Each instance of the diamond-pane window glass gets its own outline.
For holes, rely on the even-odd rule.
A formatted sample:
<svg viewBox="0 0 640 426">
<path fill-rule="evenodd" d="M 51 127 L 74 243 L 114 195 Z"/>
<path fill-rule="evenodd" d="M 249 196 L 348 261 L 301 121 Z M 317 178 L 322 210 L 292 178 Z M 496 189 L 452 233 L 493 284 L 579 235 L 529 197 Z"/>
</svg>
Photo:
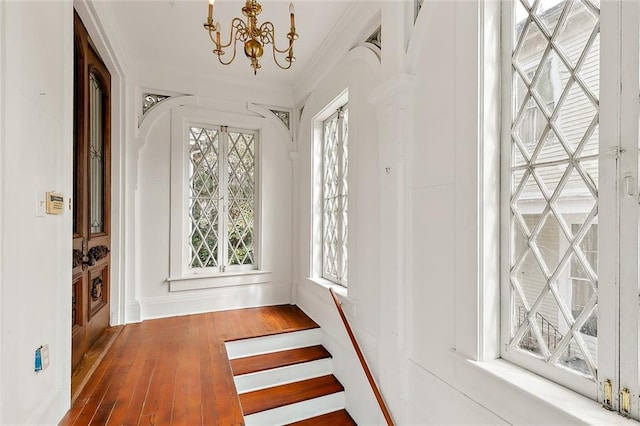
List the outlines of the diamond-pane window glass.
<svg viewBox="0 0 640 426">
<path fill-rule="evenodd" d="M 323 213 L 322 218 L 323 246 L 322 277 L 346 287 L 347 282 L 348 222 L 348 111 L 345 105 L 323 123 L 323 147 L 322 151 L 323 169 Z"/>
<path fill-rule="evenodd" d="M 586 3 L 581 0 L 540 0 L 534 2 L 515 0 L 512 26 L 513 46 L 511 57 L 512 92 L 511 99 L 511 145 L 509 219 L 509 260 L 510 324 L 506 350 L 530 356 L 532 360 L 567 370 L 592 380 L 596 379 L 598 352 L 597 338 L 598 178 L 597 142 L 599 111 L 599 11 L 593 2 Z"/>
<path fill-rule="evenodd" d="M 219 217 L 219 131 L 197 127 L 191 127 L 189 131 L 189 139 L 190 143 L 189 156 L 190 166 L 189 210 L 190 228 L 189 243 L 191 251 L 190 268 L 218 267 L 219 263 L 219 243 L 218 239 Z"/>
<path fill-rule="evenodd" d="M 256 133 L 242 130 L 230 131 L 225 127 L 206 127 L 191 126 L 189 130 L 189 197 L 188 201 L 189 231 L 189 269 L 216 268 L 223 272 L 230 268 L 255 267 L 255 258 L 254 237 L 255 233 L 256 143 Z"/>
<path fill-rule="evenodd" d="M 255 135 L 251 133 L 229 132 L 229 149 L 227 165 L 228 169 L 228 218 L 227 222 L 228 248 L 227 260 L 229 265 L 252 265 L 254 261 L 254 211 L 255 199 L 254 195 L 255 187 Z"/>
</svg>

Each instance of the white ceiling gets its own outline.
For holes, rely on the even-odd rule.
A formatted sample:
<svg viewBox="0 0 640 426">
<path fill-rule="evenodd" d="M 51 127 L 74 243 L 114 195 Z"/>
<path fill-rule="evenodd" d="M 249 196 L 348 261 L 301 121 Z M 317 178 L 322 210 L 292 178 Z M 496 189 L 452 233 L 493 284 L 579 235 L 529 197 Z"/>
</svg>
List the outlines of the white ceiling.
<svg viewBox="0 0 640 426">
<path fill-rule="evenodd" d="M 292 85 L 347 10 L 352 0 L 295 0 L 296 25 L 300 38 L 294 44 L 296 61 L 290 70 L 284 71 L 275 66 L 270 48 L 266 49 L 257 76 L 253 75 L 249 60 L 244 55 L 242 44 L 239 42 L 236 59 L 231 65 L 223 66 L 212 52 L 214 46 L 202 24 L 206 21 L 208 0 L 116 0 L 108 2 L 120 32 L 121 41 L 129 61 L 185 69 L 192 72 L 220 75 L 230 78 L 251 78 L 254 82 Z M 278 48 L 284 48 L 287 44 L 286 34 L 289 29 L 289 0 L 262 0 L 263 11 L 259 18 L 259 24 L 268 20 L 275 24 Z M 234 16 L 245 18 L 240 12 L 245 0 L 215 0 L 214 21 L 220 21 L 223 44 L 228 40 L 230 23 Z M 224 57 L 229 58 L 232 54 L 230 50 Z"/>
</svg>

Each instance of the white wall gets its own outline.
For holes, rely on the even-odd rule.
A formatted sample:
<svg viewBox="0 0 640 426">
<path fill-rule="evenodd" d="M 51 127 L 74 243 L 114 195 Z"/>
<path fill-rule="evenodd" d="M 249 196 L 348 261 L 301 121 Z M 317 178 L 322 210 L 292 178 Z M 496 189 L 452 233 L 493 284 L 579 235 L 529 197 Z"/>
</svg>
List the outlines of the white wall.
<svg viewBox="0 0 640 426">
<path fill-rule="evenodd" d="M 0 75 L 0 94 L 3 103 L 1 173 L 2 224 L 0 230 L 2 241 L 0 284 L 0 311 L 1 319 L 0 424 L 55 424 L 64 414 L 68 406 L 70 387 L 71 236 L 72 218 L 68 210 L 61 216 L 35 217 L 36 195 L 37 191 L 60 191 L 68 198 L 72 195 L 72 181 L 73 23 L 73 10 L 71 1 L 54 2 L 2 2 L 0 47 L 3 69 Z M 42 344 L 49 344 L 51 366 L 43 372 L 34 373 L 34 350 Z"/>
<path fill-rule="evenodd" d="M 141 117 L 142 92 L 192 95 L 175 105 L 159 104 L 151 117 L 144 117 L 142 127 L 133 131 L 129 155 L 135 159 L 134 196 L 135 214 L 131 228 L 135 228 L 135 290 L 129 297 L 128 304 L 140 304 L 140 318 L 129 318 L 129 321 L 243 307 L 291 303 L 292 211 L 292 166 L 289 154 L 292 149 L 291 136 L 280 131 L 277 119 L 269 114 L 265 118 L 249 110 L 248 103 L 255 103 L 290 108 L 291 104 L 290 92 L 272 88 L 242 87 L 222 81 L 210 80 L 176 71 L 164 69 L 160 71 L 136 64 L 129 89 L 131 111 Z M 263 283 L 181 291 L 170 291 L 169 285 L 171 244 L 180 244 L 170 240 L 170 210 L 172 113 L 185 106 L 213 124 L 244 128 L 260 128 L 259 147 L 260 202 L 261 216 L 260 238 L 261 260 L 260 269 L 271 272 L 269 281 Z M 193 284 L 200 285 L 203 280 L 194 280 Z M 145 122 L 149 118 L 154 121 L 150 126 Z"/>
</svg>

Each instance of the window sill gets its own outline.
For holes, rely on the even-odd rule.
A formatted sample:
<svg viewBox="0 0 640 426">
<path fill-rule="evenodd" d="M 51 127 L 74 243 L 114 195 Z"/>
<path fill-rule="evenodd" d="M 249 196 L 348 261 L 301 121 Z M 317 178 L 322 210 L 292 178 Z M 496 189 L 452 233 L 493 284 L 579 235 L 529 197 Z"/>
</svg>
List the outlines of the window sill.
<svg viewBox="0 0 640 426">
<path fill-rule="evenodd" d="M 241 271 L 222 273 L 184 276 L 167 278 L 170 292 L 205 289 L 256 284 L 265 283 L 271 280 L 271 271 L 250 270 L 252 271 Z"/>
<path fill-rule="evenodd" d="M 463 357 L 458 354 L 460 360 L 475 373 L 494 379 L 503 384 L 494 397 L 505 401 L 516 392 L 523 395 L 528 399 L 535 399 L 540 405 L 545 407 L 545 411 L 554 413 L 564 418 L 585 424 L 629 425 L 635 422 L 614 412 L 606 410 L 597 402 L 502 359 L 484 362 L 474 361 Z M 526 418 L 531 418 L 528 413 L 521 413 Z M 530 405 L 532 410 L 536 409 L 537 404 Z M 485 379 L 480 383 L 486 383 Z"/>
<path fill-rule="evenodd" d="M 306 278 L 311 282 L 322 287 L 326 288 L 327 290 L 332 289 L 340 298 L 349 300 L 348 297 L 348 292 L 347 287 L 345 287 L 323 278 L 311 277 Z"/>
<path fill-rule="evenodd" d="M 326 289 L 327 293 L 327 302 L 333 305 L 333 302 L 328 294 L 328 289 L 333 289 L 336 294 L 340 300 L 343 309 L 347 316 L 351 317 L 355 317 L 355 300 L 348 297 L 348 288 L 337 284 L 323 278 L 311 277 L 307 277 L 307 281 L 318 287 Z"/>
</svg>

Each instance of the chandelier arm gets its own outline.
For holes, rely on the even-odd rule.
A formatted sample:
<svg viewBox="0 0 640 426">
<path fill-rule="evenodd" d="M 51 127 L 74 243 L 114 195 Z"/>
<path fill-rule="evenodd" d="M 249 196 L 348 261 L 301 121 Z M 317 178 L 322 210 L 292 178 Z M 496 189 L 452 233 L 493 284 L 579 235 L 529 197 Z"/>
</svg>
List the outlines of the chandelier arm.
<svg viewBox="0 0 640 426">
<path fill-rule="evenodd" d="M 237 43 L 233 43 L 233 54 L 231 58 L 228 62 L 223 61 L 221 56 L 223 52 L 221 51 L 217 54 L 219 62 L 224 65 L 228 65 L 232 63 L 236 56 L 236 53 L 237 49 L 236 50 Z M 230 42 L 230 44 L 225 47 L 227 47 L 231 44 Z"/>
<path fill-rule="evenodd" d="M 270 42 L 275 50 L 279 53 L 289 53 L 293 44 L 293 40 L 289 39 L 289 46 L 285 49 L 279 49 L 276 45 L 276 38 L 274 25 L 269 21 L 263 23 L 260 27 L 260 31 L 261 35 L 266 33 L 267 37 L 263 36 L 265 38 Z M 268 43 L 263 43 L 266 44 Z"/>
<path fill-rule="evenodd" d="M 232 20 L 230 30 L 229 42 L 226 44 L 221 44 L 218 48 L 222 49 L 226 48 L 234 44 L 234 50 L 235 48 L 235 44 L 237 40 L 242 39 L 243 35 L 246 40 L 246 35 L 247 29 L 246 25 L 241 19 L 236 17 Z M 234 29 L 237 31 L 234 37 Z"/>
<path fill-rule="evenodd" d="M 294 61 L 288 61 L 288 65 L 286 66 L 281 66 L 277 59 L 276 54 L 277 48 L 276 50 L 275 44 L 272 44 L 272 48 L 274 63 L 280 68 L 284 70 L 290 69 Z M 283 53 L 285 52 L 281 52 L 279 53 Z"/>
</svg>

